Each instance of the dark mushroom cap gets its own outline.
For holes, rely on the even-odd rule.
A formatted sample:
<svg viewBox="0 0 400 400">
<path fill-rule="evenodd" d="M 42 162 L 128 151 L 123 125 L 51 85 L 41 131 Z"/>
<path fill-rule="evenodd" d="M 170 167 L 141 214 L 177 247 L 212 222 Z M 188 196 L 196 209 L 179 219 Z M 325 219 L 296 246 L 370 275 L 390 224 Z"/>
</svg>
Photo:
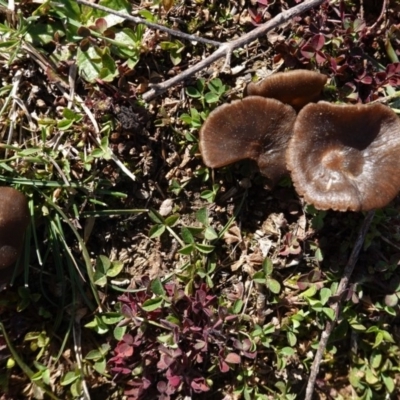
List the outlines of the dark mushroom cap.
<svg viewBox="0 0 400 400">
<path fill-rule="evenodd" d="M 324 102 L 309 104 L 302 109 L 295 122 L 294 133 L 286 153 L 287 165 L 297 192 L 318 209 L 331 209 L 341 211 L 365 211 L 386 206 L 400 190 L 400 120 L 390 108 L 378 103 L 369 105 L 335 105 Z"/>
<path fill-rule="evenodd" d="M 259 83 L 249 83 L 245 90 L 245 96 L 259 96 L 276 99 L 295 108 L 298 111 L 308 103 L 318 101 L 322 90 L 327 81 L 327 76 L 314 71 L 302 70 L 295 70 L 286 72 L 272 74 Z"/>
<path fill-rule="evenodd" d="M 4 270 L 0 273 L 0 280 L 3 280 L 3 272 L 8 268 L 13 267 L 19 256 L 22 247 L 24 235 L 29 222 L 29 211 L 26 197 L 21 192 L 9 187 L 0 187 L 0 269 Z"/>
<path fill-rule="evenodd" d="M 293 132 L 293 127 L 296 116 L 294 109 L 274 99 L 268 99 L 256 96 L 251 96 L 240 101 L 236 101 L 230 104 L 224 104 L 212 111 L 200 130 L 200 148 L 204 162 L 209 167 L 216 168 L 224 166 L 246 158 L 251 159 L 257 162 L 262 174 L 268 177 L 273 185 L 281 176 L 287 172 L 285 160 L 285 153 L 288 142 Z"/>
</svg>

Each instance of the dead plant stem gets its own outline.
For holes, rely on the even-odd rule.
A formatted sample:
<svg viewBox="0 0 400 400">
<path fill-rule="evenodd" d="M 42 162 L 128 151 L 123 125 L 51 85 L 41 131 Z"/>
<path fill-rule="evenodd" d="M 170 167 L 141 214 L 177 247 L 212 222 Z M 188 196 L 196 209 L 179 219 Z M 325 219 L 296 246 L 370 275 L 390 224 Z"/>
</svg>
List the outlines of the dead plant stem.
<svg viewBox="0 0 400 400">
<path fill-rule="evenodd" d="M 378 18 L 374 24 L 370 27 L 369 27 L 367 32 L 368 34 L 372 34 L 378 26 L 378 25 L 384 18 L 387 11 L 388 4 L 388 0 L 383 0 L 381 12 Z"/>
<path fill-rule="evenodd" d="M 154 85 L 152 87 L 149 91 L 143 94 L 143 99 L 146 101 L 150 101 L 155 97 L 165 92 L 165 91 L 197 73 L 222 57 L 226 57 L 227 59 L 224 65 L 224 69 L 227 70 L 230 56 L 235 49 L 242 47 L 263 36 L 268 32 L 276 28 L 297 16 L 323 3 L 328 0 L 309 0 L 279 14 L 269 21 L 237 39 L 223 44 L 217 50 L 201 61 L 178 75 L 162 83 Z"/>
<path fill-rule="evenodd" d="M 322 332 L 318 348 L 313 361 L 310 374 L 307 385 L 305 400 L 311 400 L 313 395 L 316 379 L 319 371 L 322 358 L 330 336 L 337 321 L 339 316 L 341 301 L 343 293 L 347 290 L 348 284 L 352 274 L 367 233 L 375 213 L 375 211 L 373 210 L 368 212 L 364 220 L 360 230 L 353 249 L 343 273 L 343 275 L 335 295 L 335 302 L 331 306 L 335 313 L 335 316 L 333 320 L 327 322 L 324 331 Z"/>
<path fill-rule="evenodd" d="M 198 42 L 215 46 L 221 46 L 223 43 L 216 41 L 189 34 L 176 30 L 154 23 L 148 21 L 139 17 L 134 16 L 126 13 L 117 11 L 101 5 L 84 0 L 76 0 L 77 3 L 109 13 L 129 21 L 133 22 L 137 24 L 142 24 L 152 29 L 162 31 L 176 37 L 194 42 Z"/>
<path fill-rule="evenodd" d="M 230 42 L 222 43 L 192 35 L 189 35 L 179 31 L 164 27 L 164 26 L 152 23 L 137 17 L 132 16 L 125 13 L 119 12 L 97 4 L 91 3 L 85 0 L 77 0 L 77 3 L 101 10 L 139 24 L 144 24 L 150 28 L 163 31 L 180 38 L 212 45 L 218 47 L 218 49 L 198 63 L 174 77 L 162 83 L 153 85 L 149 91 L 143 94 L 143 99 L 147 102 L 160 95 L 170 88 L 185 80 L 210 65 L 217 60 L 223 57 L 227 58 L 222 69 L 229 72 L 230 66 L 230 57 L 235 49 L 242 47 L 263 36 L 268 32 L 287 22 L 297 16 L 311 9 L 320 5 L 329 0 L 308 0 L 288 10 L 282 12 L 269 21 L 237 39 Z"/>
</svg>

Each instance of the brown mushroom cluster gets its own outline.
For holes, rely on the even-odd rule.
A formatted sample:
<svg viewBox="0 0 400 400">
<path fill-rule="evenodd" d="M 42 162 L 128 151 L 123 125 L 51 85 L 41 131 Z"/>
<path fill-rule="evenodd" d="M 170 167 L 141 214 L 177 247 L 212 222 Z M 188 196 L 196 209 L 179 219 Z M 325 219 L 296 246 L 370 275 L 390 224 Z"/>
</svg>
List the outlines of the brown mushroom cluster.
<svg viewBox="0 0 400 400">
<path fill-rule="evenodd" d="M 24 194 L 10 187 L 0 187 L 0 285 L 8 283 L 13 276 L 15 265 L 20 255 L 22 248 L 24 236 L 29 223 L 29 212 L 27 199 Z"/>
<path fill-rule="evenodd" d="M 339 211 L 365 211 L 386 206 L 400 192 L 400 120 L 390 108 L 381 104 L 351 105 L 338 105 L 320 101 L 321 92 L 327 80 L 327 76 L 314 72 L 301 70 L 271 75 L 258 85 L 251 83 L 247 86 L 244 99 L 220 106 L 210 114 L 200 130 L 200 148 L 205 165 L 214 168 L 221 167 L 246 158 L 256 161 L 262 174 L 268 178 L 272 186 L 284 175 L 290 173 L 294 185 L 298 193 L 309 203 L 322 210 L 331 209 Z"/>
</svg>

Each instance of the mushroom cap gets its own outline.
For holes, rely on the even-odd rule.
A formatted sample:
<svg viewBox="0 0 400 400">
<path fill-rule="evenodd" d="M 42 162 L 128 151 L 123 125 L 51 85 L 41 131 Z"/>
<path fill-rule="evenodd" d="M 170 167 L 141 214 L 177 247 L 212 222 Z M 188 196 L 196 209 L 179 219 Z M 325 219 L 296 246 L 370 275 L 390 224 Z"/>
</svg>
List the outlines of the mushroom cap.
<svg viewBox="0 0 400 400">
<path fill-rule="evenodd" d="M 224 166 L 246 158 L 254 160 L 258 163 L 261 173 L 269 178 L 273 185 L 283 175 L 287 172 L 285 158 L 287 144 L 293 132 L 293 127 L 296 116 L 293 108 L 274 99 L 268 99 L 256 96 L 252 96 L 229 104 L 224 104 L 212 111 L 200 130 L 200 149 L 205 164 L 209 167 L 216 168 Z"/>
<path fill-rule="evenodd" d="M 294 71 L 283 72 L 272 74 L 259 83 L 249 83 L 245 90 L 245 96 L 259 96 L 276 99 L 295 108 L 297 111 L 304 107 L 307 103 L 318 101 L 320 95 L 323 88 L 327 81 L 327 76 L 314 71 L 304 70 L 292 70 Z"/>
<path fill-rule="evenodd" d="M 307 104 L 299 113 L 294 126 L 294 134 L 289 144 L 286 156 L 288 168 L 291 172 L 292 179 L 297 192 L 309 203 L 322 210 L 331 209 L 341 211 L 365 211 L 386 206 L 396 195 L 400 189 L 400 120 L 390 108 L 378 103 L 368 105 L 335 105 L 324 102 Z"/>
<path fill-rule="evenodd" d="M 13 267 L 19 256 L 23 242 L 24 235 L 29 222 L 29 212 L 27 199 L 21 192 L 9 187 L 0 187 L 0 269 L 5 269 L 9 267 Z M 1 273 L 0 277 L 3 278 L 3 273 Z"/>
</svg>

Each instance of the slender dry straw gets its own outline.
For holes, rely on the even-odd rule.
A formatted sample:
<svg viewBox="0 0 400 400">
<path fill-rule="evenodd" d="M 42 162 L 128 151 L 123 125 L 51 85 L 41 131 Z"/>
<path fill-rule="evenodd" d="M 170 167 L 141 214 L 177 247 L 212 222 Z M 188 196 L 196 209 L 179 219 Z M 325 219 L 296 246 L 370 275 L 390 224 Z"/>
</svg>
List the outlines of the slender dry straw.
<svg viewBox="0 0 400 400">
<path fill-rule="evenodd" d="M 343 293 L 347 290 L 348 284 L 352 274 L 367 233 L 374 216 L 376 210 L 371 210 L 366 216 L 361 227 L 353 249 L 343 273 L 342 279 L 341 279 L 337 290 L 334 296 L 335 302 L 331 306 L 335 313 L 335 316 L 333 320 L 327 322 L 324 331 L 322 332 L 318 348 L 313 361 L 310 374 L 307 385 L 305 400 L 311 400 L 313 395 L 316 379 L 320 368 L 321 360 L 331 334 L 335 326 L 339 316 L 342 297 Z"/>
</svg>

